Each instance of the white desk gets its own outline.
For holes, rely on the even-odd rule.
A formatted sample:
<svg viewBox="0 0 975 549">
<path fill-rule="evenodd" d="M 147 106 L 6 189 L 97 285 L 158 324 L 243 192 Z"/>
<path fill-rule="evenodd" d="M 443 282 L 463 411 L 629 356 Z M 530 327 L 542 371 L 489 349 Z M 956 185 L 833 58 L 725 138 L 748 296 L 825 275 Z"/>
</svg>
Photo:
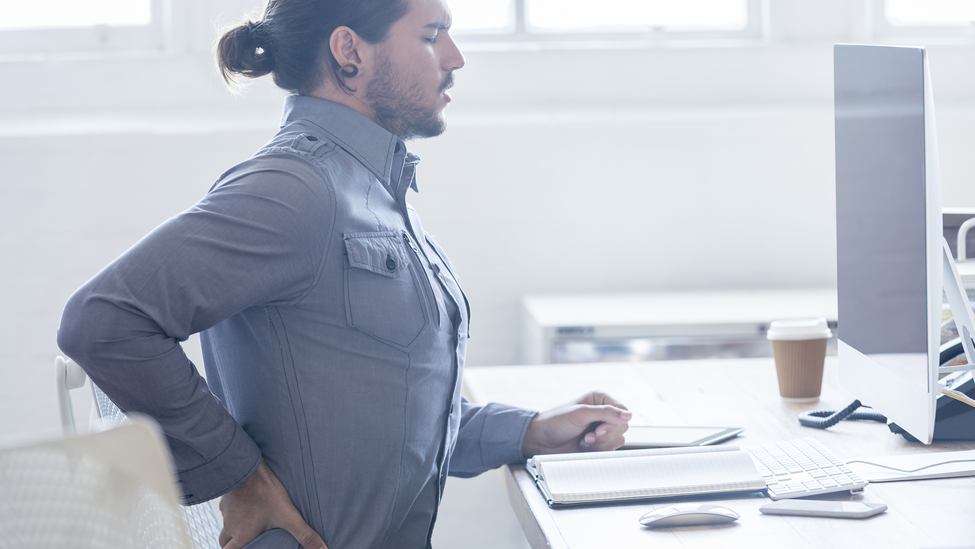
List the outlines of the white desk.
<svg viewBox="0 0 975 549">
<path fill-rule="evenodd" d="M 838 387 L 836 361 L 828 358 L 822 399 L 813 405 L 788 403 L 779 399 L 772 359 L 497 367 L 469 368 L 465 374 L 465 392 L 476 402 L 497 401 L 539 409 L 557 405 L 591 389 L 603 389 L 624 401 L 634 412 L 634 422 L 677 425 L 717 425 L 740 426 L 746 429 L 737 444 L 748 445 L 806 437 L 816 438 L 841 459 L 882 455 L 975 448 L 975 442 L 937 443 L 929 447 L 911 444 L 890 433 L 883 424 L 846 421 L 826 431 L 803 428 L 795 421 L 799 412 L 810 409 L 840 409 L 855 398 Z M 864 520 L 772 516 L 760 514 L 758 508 L 771 500 L 763 497 L 714 499 L 740 513 L 739 521 L 727 525 L 653 530 L 641 528 L 636 519 L 662 504 L 645 503 L 600 507 L 550 510 L 522 466 L 510 466 L 503 471 L 509 500 L 533 548 L 590 549 L 637 547 L 669 548 L 708 547 L 856 548 L 955 547 L 975 545 L 975 477 L 877 484 L 868 485 L 862 497 L 840 492 L 825 499 L 881 501 L 890 505 L 886 513 Z"/>
</svg>

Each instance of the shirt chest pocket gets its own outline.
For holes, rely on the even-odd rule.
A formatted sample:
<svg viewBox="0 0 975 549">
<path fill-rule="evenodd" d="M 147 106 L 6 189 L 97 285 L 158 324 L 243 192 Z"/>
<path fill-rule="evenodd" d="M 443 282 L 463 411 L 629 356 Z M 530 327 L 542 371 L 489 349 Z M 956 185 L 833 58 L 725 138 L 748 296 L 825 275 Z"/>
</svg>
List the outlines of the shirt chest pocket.
<svg viewBox="0 0 975 549">
<path fill-rule="evenodd" d="M 429 322 L 425 288 L 405 242 L 399 233 L 391 231 L 384 232 L 352 233 L 344 235 L 347 263 L 345 274 L 347 324 L 356 329 L 404 351 L 410 350 Z"/>
</svg>

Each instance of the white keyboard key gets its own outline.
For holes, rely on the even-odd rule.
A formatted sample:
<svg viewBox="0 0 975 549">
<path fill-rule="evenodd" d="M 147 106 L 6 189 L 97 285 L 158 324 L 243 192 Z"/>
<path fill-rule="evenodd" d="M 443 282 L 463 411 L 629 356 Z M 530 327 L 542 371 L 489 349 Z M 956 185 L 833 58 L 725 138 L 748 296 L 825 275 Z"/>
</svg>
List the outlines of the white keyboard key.
<svg viewBox="0 0 975 549">
<path fill-rule="evenodd" d="M 767 490 L 771 499 L 781 499 L 808 496 L 847 490 L 854 491 L 862 489 L 867 483 L 856 475 L 850 468 L 814 439 L 808 438 L 746 448 L 752 455 L 767 485 Z"/>
</svg>

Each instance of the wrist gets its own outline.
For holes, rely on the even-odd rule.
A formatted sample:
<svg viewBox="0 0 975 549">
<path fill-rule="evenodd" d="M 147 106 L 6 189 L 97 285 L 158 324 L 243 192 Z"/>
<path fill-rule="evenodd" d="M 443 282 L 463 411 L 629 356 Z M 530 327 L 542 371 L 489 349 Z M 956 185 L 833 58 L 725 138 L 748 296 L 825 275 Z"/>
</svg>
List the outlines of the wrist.
<svg viewBox="0 0 975 549">
<path fill-rule="evenodd" d="M 521 450 L 524 458 L 528 459 L 535 455 L 542 453 L 538 442 L 539 434 L 539 415 L 537 412 L 529 422 L 522 441 Z"/>
</svg>

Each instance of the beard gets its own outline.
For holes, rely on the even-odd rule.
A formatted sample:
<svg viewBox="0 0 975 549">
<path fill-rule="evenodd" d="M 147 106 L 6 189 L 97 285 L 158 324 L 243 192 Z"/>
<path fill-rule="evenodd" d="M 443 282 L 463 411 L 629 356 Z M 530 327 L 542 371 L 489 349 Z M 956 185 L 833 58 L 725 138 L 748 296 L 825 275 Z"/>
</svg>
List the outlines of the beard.
<svg viewBox="0 0 975 549">
<path fill-rule="evenodd" d="M 365 99 L 369 102 L 375 113 L 377 124 L 404 140 L 434 137 L 443 133 L 447 129 L 442 110 L 432 106 L 428 106 L 422 85 L 417 79 L 398 78 L 388 56 L 383 55 L 378 63 L 375 77 L 366 90 Z M 438 96 L 453 85 L 453 75 L 451 72 L 439 87 Z"/>
</svg>

